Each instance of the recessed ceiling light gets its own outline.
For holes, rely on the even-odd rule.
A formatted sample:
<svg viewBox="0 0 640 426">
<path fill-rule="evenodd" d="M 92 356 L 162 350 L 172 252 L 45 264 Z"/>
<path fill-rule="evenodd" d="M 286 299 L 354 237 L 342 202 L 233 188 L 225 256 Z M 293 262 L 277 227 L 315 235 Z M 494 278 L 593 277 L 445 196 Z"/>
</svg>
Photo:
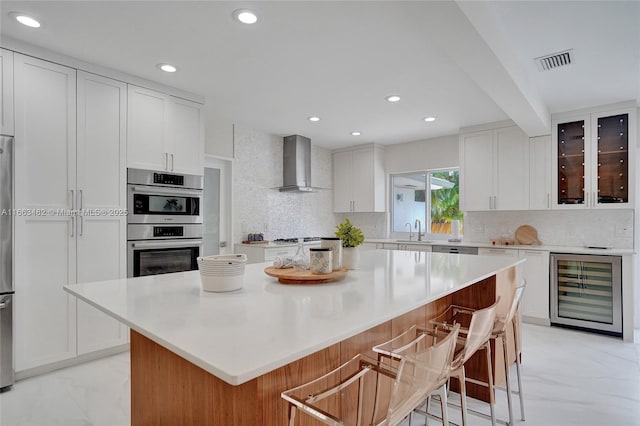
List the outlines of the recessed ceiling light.
<svg viewBox="0 0 640 426">
<path fill-rule="evenodd" d="M 426 122 L 432 122 L 436 120 L 436 118 L 434 117 L 425 117 L 423 120 Z"/>
<path fill-rule="evenodd" d="M 257 22 L 258 18 L 256 14 L 252 11 L 248 9 L 236 9 L 232 14 L 233 18 L 242 23 L 247 24 L 252 24 Z"/>
<path fill-rule="evenodd" d="M 9 15 L 15 19 L 22 24 L 29 27 L 34 28 L 39 28 L 41 25 L 36 19 L 23 13 L 17 12 L 11 12 Z"/>
<path fill-rule="evenodd" d="M 361 132 L 355 131 L 351 132 L 351 135 L 354 136 L 360 136 L 361 134 Z"/>
<path fill-rule="evenodd" d="M 316 116 L 312 116 L 308 117 L 308 120 L 313 122 L 317 122 L 320 121 L 320 117 Z"/>
<path fill-rule="evenodd" d="M 158 68 L 159 68 L 163 71 L 169 73 L 173 73 L 177 71 L 177 68 L 174 66 L 170 64 L 158 64 Z"/>
<path fill-rule="evenodd" d="M 400 96 L 396 95 L 391 95 L 386 97 L 386 100 L 390 102 L 397 102 L 401 99 Z"/>
</svg>

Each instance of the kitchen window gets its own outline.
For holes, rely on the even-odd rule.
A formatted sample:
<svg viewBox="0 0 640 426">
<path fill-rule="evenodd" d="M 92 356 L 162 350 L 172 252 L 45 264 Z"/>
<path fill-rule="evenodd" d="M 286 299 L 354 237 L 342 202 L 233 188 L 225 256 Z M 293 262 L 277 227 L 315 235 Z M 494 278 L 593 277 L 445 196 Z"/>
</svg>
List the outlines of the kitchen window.
<svg viewBox="0 0 640 426">
<path fill-rule="evenodd" d="M 408 233 L 410 228 L 415 237 L 417 231 L 416 220 L 420 220 L 422 230 L 426 236 L 438 237 L 451 234 L 451 220 L 459 220 L 462 234 L 463 213 L 459 208 L 459 169 L 446 169 L 448 170 L 426 171 L 391 175 L 392 191 L 392 233 Z"/>
</svg>

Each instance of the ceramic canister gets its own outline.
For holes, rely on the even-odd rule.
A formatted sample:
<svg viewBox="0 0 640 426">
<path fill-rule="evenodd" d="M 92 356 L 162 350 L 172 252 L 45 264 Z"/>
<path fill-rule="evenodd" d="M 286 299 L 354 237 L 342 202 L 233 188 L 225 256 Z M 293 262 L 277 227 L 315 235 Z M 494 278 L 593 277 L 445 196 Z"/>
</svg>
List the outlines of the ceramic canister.
<svg viewBox="0 0 640 426">
<path fill-rule="evenodd" d="M 331 249 L 333 253 L 332 258 L 333 271 L 342 269 L 343 265 L 342 245 L 342 239 L 335 237 L 321 237 L 321 247 Z"/>
<path fill-rule="evenodd" d="M 332 272 L 332 250 L 328 248 L 310 248 L 310 269 L 313 274 L 328 274 Z"/>
</svg>

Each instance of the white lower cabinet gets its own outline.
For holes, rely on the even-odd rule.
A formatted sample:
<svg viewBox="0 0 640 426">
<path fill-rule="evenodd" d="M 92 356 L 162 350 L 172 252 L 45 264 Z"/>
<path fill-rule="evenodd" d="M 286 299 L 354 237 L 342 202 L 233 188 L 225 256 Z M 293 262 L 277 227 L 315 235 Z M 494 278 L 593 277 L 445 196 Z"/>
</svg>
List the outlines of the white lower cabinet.
<svg viewBox="0 0 640 426">
<path fill-rule="evenodd" d="M 125 115 L 126 89 L 121 83 L 84 73 L 48 62 L 15 54 L 15 206 L 18 211 L 39 211 L 47 214 L 26 214 L 15 217 L 16 372 L 22 371 L 74 358 L 79 354 L 126 342 L 126 334 L 121 325 L 63 291 L 63 285 L 82 281 L 123 277 L 126 271 L 124 267 L 126 240 L 124 216 L 84 216 L 67 214 L 71 210 L 110 208 L 125 208 Z"/>
<path fill-rule="evenodd" d="M 507 256 L 515 258 L 519 257 L 518 256 L 518 250 L 498 247 L 494 247 L 488 248 L 484 247 L 480 247 L 478 250 L 478 255 L 490 255 Z"/>
<path fill-rule="evenodd" d="M 521 313 L 526 321 L 549 325 L 549 319 L 549 252 L 537 250 L 522 250 L 518 250 L 519 258 L 527 260 L 522 267 L 523 277 L 527 283 L 521 306 Z"/>
<path fill-rule="evenodd" d="M 495 248 L 479 248 L 478 255 L 495 255 L 508 256 L 514 258 L 527 259 L 524 263 L 518 267 L 518 275 L 516 279 L 518 285 L 524 280 L 526 280 L 526 287 L 520 307 L 520 311 L 525 321 L 546 325 L 549 325 L 549 252 L 540 250 L 514 249 L 497 247 Z"/>
</svg>

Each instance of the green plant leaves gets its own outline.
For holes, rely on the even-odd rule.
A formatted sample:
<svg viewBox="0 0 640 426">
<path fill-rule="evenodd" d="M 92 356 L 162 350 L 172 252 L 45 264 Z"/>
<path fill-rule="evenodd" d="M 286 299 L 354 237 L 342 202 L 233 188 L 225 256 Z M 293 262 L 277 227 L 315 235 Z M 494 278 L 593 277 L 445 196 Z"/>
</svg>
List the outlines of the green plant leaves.
<svg viewBox="0 0 640 426">
<path fill-rule="evenodd" d="M 354 226 L 347 217 L 344 222 L 336 226 L 335 236 L 341 238 L 343 247 L 356 247 L 364 242 L 364 235 L 361 229 Z"/>
</svg>

